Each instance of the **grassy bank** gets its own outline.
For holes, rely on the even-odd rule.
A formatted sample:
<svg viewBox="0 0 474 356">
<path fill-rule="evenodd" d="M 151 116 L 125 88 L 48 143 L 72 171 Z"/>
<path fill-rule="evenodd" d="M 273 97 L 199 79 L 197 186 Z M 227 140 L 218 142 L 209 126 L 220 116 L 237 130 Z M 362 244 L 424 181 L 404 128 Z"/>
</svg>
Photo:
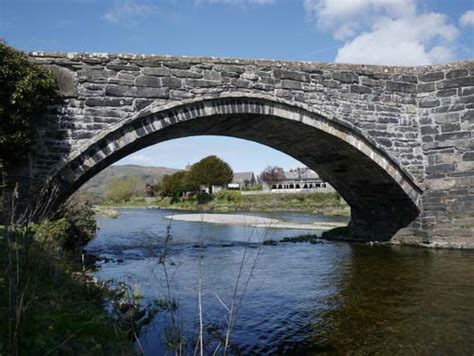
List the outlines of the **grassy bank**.
<svg viewBox="0 0 474 356">
<path fill-rule="evenodd" d="M 347 204 L 336 194 L 315 193 L 277 194 L 241 195 L 240 192 L 230 191 L 224 191 L 216 194 L 212 199 L 208 199 L 186 198 L 177 199 L 165 198 L 157 198 L 149 204 L 142 198 L 135 199 L 125 202 L 106 202 L 100 205 L 105 207 L 124 208 L 143 207 L 150 206 L 160 208 L 183 210 L 198 211 L 233 212 L 244 211 L 267 212 L 271 211 L 286 212 L 301 212 L 334 216 L 334 215 L 349 216 L 350 210 Z"/>
<path fill-rule="evenodd" d="M 0 354 L 7 354 L 11 346 L 12 334 L 16 334 L 18 355 L 63 354 L 105 354 L 122 355 L 133 354 L 133 347 L 127 336 L 127 332 L 108 316 L 103 305 L 110 292 L 106 287 L 95 284 L 89 274 L 84 270 L 80 261 L 63 252 L 35 239 L 31 232 L 16 232 L 13 236 L 13 252 L 15 268 L 16 313 L 18 322 L 13 326 L 9 320 L 9 294 L 8 253 L 4 229 L 0 227 L 0 264 L 2 268 L 0 278 Z"/>
</svg>

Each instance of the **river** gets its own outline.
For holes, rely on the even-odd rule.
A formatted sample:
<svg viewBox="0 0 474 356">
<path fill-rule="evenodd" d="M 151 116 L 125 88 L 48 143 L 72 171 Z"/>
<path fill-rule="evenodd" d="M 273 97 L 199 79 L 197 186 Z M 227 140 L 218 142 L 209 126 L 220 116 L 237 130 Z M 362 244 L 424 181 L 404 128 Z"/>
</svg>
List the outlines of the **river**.
<svg viewBox="0 0 474 356">
<path fill-rule="evenodd" d="M 204 346 L 210 354 L 225 340 L 228 312 L 234 299 L 235 322 L 230 338 L 233 354 L 252 354 L 404 354 L 474 354 L 474 251 L 460 250 L 439 250 L 394 246 L 374 246 L 339 242 L 307 243 L 281 243 L 274 245 L 263 245 L 259 242 L 266 239 L 278 240 L 315 231 L 277 229 L 166 220 L 166 216 L 180 213 L 155 209 L 123 209 L 118 219 L 98 218 L 98 235 L 87 247 L 87 251 L 109 259 L 101 263 L 96 275 L 99 280 L 125 281 L 142 294 L 141 304 L 145 305 L 157 300 L 176 301 L 177 310 L 161 310 L 141 332 L 136 347 L 149 355 L 174 354 L 169 345 L 179 339 L 186 354 L 192 354 L 199 334 L 199 281 L 201 281 Z M 302 214 L 261 213 L 260 216 L 307 223 L 315 220 L 330 221 L 336 219 Z M 166 273 L 162 262 L 166 236 L 171 236 L 165 259 Z"/>
</svg>

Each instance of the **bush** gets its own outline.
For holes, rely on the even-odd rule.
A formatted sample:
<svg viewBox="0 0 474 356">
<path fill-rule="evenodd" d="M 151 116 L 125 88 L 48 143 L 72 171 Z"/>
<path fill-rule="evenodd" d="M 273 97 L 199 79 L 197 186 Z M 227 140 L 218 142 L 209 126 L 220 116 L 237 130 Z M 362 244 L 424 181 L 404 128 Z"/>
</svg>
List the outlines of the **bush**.
<svg viewBox="0 0 474 356">
<path fill-rule="evenodd" d="M 63 212 L 65 218 L 71 226 L 70 228 L 71 238 L 71 244 L 64 246 L 68 249 L 74 249 L 81 248 L 94 238 L 96 234 L 97 226 L 95 212 L 90 202 L 86 200 L 72 199 L 68 203 Z"/>
<path fill-rule="evenodd" d="M 185 193 L 189 191 L 193 191 L 198 190 L 198 187 L 191 182 L 189 171 L 179 171 L 171 175 L 165 175 L 161 183 L 161 195 L 169 197 L 172 197 L 176 199 L 181 196 Z"/>
<path fill-rule="evenodd" d="M 138 177 L 127 177 L 123 178 L 115 178 L 107 188 L 105 192 L 105 196 L 107 200 L 118 203 L 128 201 L 133 197 L 143 195 L 143 185 Z"/>
<path fill-rule="evenodd" d="M 41 118 L 47 111 L 47 106 L 58 101 L 57 88 L 54 76 L 44 68 L 33 64 L 29 61 L 25 54 L 10 47 L 0 41 L 0 81 L 1 85 L 0 96 L 0 157 L 6 164 L 10 164 L 28 153 L 34 140 L 34 127 L 35 121 Z"/>
<path fill-rule="evenodd" d="M 215 195 L 216 200 L 220 202 L 237 203 L 241 201 L 242 200 L 242 196 L 240 192 L 241 191 L 239 191 L 222 190 Z"/>
<path fill-rule="evenodd" d="M 263 187 L 261 183 L 251 186 L 246 186 L 242 187 L 242 191 L 262 191 L 263 189 Z"/>
<path fill-rule="evenodd" d="M 57 252 L 66 251 L 64 252 L 75 253 L 82 252 L 82 247 L 86 245 L 89 241 L 95 237 L 96 227 L 95 213 L 90 204 L 86 202 L 75 200 L 71 200 L 60 214 L 61 217 L 55 220 L 46 220 L 32 226 L 32 232 L 34 240 Z"/>
<path fill-rule="evenodd" d="M 38 224 L 34 224 L 32 227 L 32 232 L 34 240 L 40 243 L 50 250 L 57 252 L 61 251 L 67 243 L 70 236 L 69 231 L 71 227 L 70 223 L 64 218 L 58 220 L 52 221 L 46 220 Z"/>
<path fill-rule="evenodd" d="M 200 204 L 205 204 L 209 203 L 212 199 L 212 195 L 209 194 L 205 192 L 201 192 L 196 195 L 196 199 L 199 205 Z"/>
</svg>

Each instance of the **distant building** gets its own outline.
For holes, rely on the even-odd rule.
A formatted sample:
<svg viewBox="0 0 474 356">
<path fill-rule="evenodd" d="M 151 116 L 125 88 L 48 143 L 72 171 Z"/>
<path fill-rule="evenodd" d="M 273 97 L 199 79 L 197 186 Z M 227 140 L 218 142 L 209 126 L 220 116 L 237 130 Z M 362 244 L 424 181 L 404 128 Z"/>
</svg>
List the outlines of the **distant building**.
<svg viewBox="0 0 474 356">
<path fill-rule="evenodd" d="M 155 197 L 155 191 L 156 185 L 153 181 L 153 183 L 149 182 L 146 182 L 145 189 L 145 197 L 149 198 L 154 197 Z"/>
<path fill-rule="evenodd" d="M 228 184 L 228 189 L 235 190 L 241 190 L 247 188 L 254 187 L 257 183 L 257 181 L 253 172 L 235 172 L 233 178 L 232 182 Z"/>
<path fill-rule="evenodd" d="M 226 187 L 222 186 L 213 186 L 212 189 L 213 193 L 216 193 L 224 189 L 233 190 L 243 190 L 247 188 L 251 188 L 257 184 L 256 178 L 253 172 L 234 172 L 233 178 L 232 182 L 227 185 Z M 208 192 L 208 187 L 202 186 L 200 191 Z"/>
<path fill-rule="evenodd" d="M 336 192 L 334 188 L 326 182 L 322 180 L 316 172 L 307 168 L 299 168 L 292 170 L 282 172 L 285 178 L 281 181 L 274 184 L 270 187 L 264 183 L 264 189 L 269 190 L 273 193 L 312 192 Z"/>
</svg>

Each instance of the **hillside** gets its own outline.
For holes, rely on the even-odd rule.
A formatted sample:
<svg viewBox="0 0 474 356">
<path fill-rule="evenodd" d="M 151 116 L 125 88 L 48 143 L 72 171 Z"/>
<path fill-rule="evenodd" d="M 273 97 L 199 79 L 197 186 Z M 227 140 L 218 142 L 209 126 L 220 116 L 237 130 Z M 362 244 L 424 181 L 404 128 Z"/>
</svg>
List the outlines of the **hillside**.
<svg viewBox="0 0 474 356">
<path fill-rule="evenodd" d="M 99 200 L 104 197 L 105 188 L 116 178 L 131 177 L 138 177 L 143 183 L 143 190 L 146 184 L 144 183 L 153 181 L 158 182 L 162 180 L 163 176 L 172 174 L 178 171 L 177 169 L 162 167 L 153 167 L 134 165 L 124 165 L 116 166 L 112 165 L 95 176 L 80 188 L 79 193 L 88 194 L 92 195 L 95 199 Z"/>
</svg>

